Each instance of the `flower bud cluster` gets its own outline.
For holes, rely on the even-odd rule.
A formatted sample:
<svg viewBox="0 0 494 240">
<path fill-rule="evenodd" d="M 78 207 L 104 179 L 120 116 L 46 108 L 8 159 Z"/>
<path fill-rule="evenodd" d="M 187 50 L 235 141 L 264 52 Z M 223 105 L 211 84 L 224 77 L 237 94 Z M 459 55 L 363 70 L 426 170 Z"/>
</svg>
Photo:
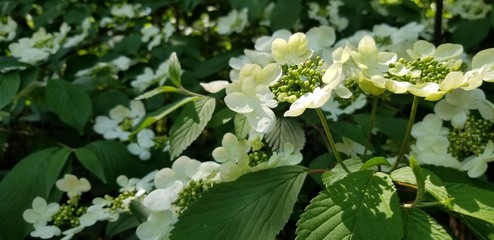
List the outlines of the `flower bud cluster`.
<svg viewBox="0 0 494 240">
<path fill-rule="evenodd" d="M 268 162 L 269 158 L 268 153 L 267 155 L 266 151 L 258 150 L 260 151 L 256 151 L 249 153 L 249 166 L 253 167 L 263 162 Z"/>
<path fill-rule="evenodd" d="M 283 74 L 284 73 L 280 80 L 274 83 L 270 87 L 270 89 L 276 97 L 279 102 L 288 102 L 293 103 L 304 94 L 312 92 L 315 88 L 323 85 L 322 78 L 323 73 L 319 69 L 323 64 L 324 62 L 319 56 L 314 59 L 307 59 L 304 63 L 297 65 L 282 65 Z"/>
<path fill-rule="evenodd" d="M 64 226 L 75 227 L 79 226 L 79 217 L 83 215 L 87 211 L 87 207 L 85 206 L 79 206 L 79 202 L 80 196 L 76 196 L 67 200 L 67 202 L 60 206 L 60 208 L 58 212 L 54 214 L 53 219 L 53 223 L 54 225 L 59 227 Z"/>
<path fill-rule="evenodd" d="M 407 60 L 403 58 L 399 59 L 397 62 L 389 64 L 390 68 L 387 73 L 387 77 L 394 80 L 399 81 L 403 81 L 413 83 L 411 84 L 429 83 L 431 82 L 439 84 L 444 80 L 447 74 L 453 71 L 459 70 L 462 64 L 455 64 L 451 67 L 444 63 L 436 61 L 433 56 L 429 56 L 422 58 L 421 57 L 411 60 Z M 407 72 L 403 75 L 401 70 L 405 70 Z"/>
<path fill-rule="evenodd" d="M 180 214 L 190 205 L 205 191 L 210 188 L 214 185 L 214 181 L 206 179 L 201 179 L 197 181 L 190 181 L 182 190 L 179 194 L 177 200 L 172 203 L 180 209 L 176 211 Z"/>
<path fill-rule="evenodd" d="M 464 159 L 469 156 L 473 155 L 477 156 L 483 153 L 485 147 L 488 142 L 494 140 L 494 125 L 491 121 L 478 117 L 474 115 L 470 115 L 467 120 L 463 129 L 456 128 L 449 133 L 448 138 L 450 143 L 448 151 L 452 153 L 452 155 L 458 159 Z"/>
</svg>

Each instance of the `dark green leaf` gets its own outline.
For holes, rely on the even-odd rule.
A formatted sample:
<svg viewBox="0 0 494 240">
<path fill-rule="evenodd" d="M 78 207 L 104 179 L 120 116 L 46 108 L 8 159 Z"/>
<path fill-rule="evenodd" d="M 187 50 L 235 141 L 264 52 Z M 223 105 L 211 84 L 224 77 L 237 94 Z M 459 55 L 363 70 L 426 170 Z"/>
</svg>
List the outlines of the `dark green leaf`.
<svg viewBox="0 0 494 240">
<path fill-rule="evenodd" d="M 401 209 L 404 225 L 404 239 L 411 240 L 434 240 L 438 239 L 445 240 L 453 239 L 442 226 L 438 223 L 430 216 L 422 210 L 418 208 L 403 208 Z"/>
<path fill-rule="evenodd" d="M 10 103 L 15 97 L 19 89 L 21 81 L 18 72 L 11 72 L 13 71 L 1 74 L 0 75 L 0 109 L 1 109 Z"/>
<path fill-rule="evenodd" d="M 208 125 L 209 127 L 213 127 L 213 128 L 222 126 L 223 125 L 231 121 L 236 115 L 237 114 L 228 108 L 226 107 L 216 112 L 213 116 L 211 120 Z"/>
<path fill-rule="evenodd" d="M 483 40 L 488 34 L 490 28 L 490 24 L 489 19 L 485 18 L 480 19 L 472 20 L 463 20 L 457 23 L 454 31 L 452 35 L 452 40 L 456 43 L 462 44 L 465 49 L 468 49 L 475 46 Z"/>
<path fill-rule="evenodd" d="M 48 199 L 52 191 L 55 187 L 55 181 L 58 179 L 70 153 L 70 150 L 65 148 L 49 148 L 32 154 L 21 160 L 3 179 L 0 183 L 0 221 L 0 231 L 6 239 L 23 239 L 33 229 L 31 225 L 24 221 L 22 215 L 25 209 L 31 208 L 32 200 L 37 196 Z"/>
<path fill-rule="evenodd" d="M 310 162 L 309 167 L 310 170 L 315 170 L 317 169 L 318 171 L 325 170 L 329 170 L 334 165 L 336 161 L 334 155 L 329 153 L 325 153 L 317 157 L 313 160 Z M 316 183 L 323 187 L 325 187 L 323 183 L 322 176 L 323 178 L 323 172 L 319 172 L 321 173 L 313 173 L 309 175 L 314 179 Z"/>
<path fill-rule="evenodd" d="M 186 106 L 170 130 L 170 150 L 172 159 L 178 157 L 191 143 L 197 139 L 211 118 L 215 108 L 216 102 L 214 98 L 204 97 L 196 100 L 193 103 Z"/>
<path fill-rule="evenodd" d="M 368 160 L 360 167 L 359 171 L 367 170 L 368 168 L 380 165 L 385 165 L 389 166 L 390 165 L 386 158 L 384 157 L 375 157 Z"/>
<path fill-rule="evenodd" d="M 220 183 L 202 194 L 180 217 L 171 233 L 171 239 L 183 240 L 212 239 L 222 240 L 227 239 L 243 240 L 252 239 L 274 239 L 276 235 L 288 220 L 307 173 L 307 169 L 301 166 L 285 166 L 247 174 L 232 182 Z"/>
<path fill-rule="evenodd" d="M 446 188 L 448 192 L 454 199 L 452 202 L 453 204 L 452 211 L 468 216 L 472 217 L 494 224 L 494 191 L 491 191 L 479 188 L 464 184 L 452 183 L 446 183 Z"/>
<path fill-rule="evenodd" d="M 141 38 L 139 34 L 131 34 L 127 36 L 122 40 L 115 45 L 114 50 L 124 55 L 133 55 L 137 52 L 140 47 L 141 43 Z"/>
<path fill-rule="evenodd" d="M 383 173 L 368 171 L 349 173 L 345 178 L 328 187 L 327 189 L 314 198 L 305 210 L 297 224 L 297 239 L 303 240 L 308 239 L 314 240 L 323 239 L 368 239 L 389 240 L 402 239 L 403 235 L 402 222 L 400 210 L 400 205 L 396 190 L 389 176 Z"/>
<path fill-rule="evenodd" d="M 20 62 L 13 58 L 10 58 L 2 56 L 0 58 L 0 70 L 5 68 L 18 67 L 28 67 L 32 65 L 26 63 Z"/>
<path fill-rule="evenodd" d="M 302 9 L 300 0 L 278 0 L 271 13 L 270 18 L 271 26 L 272 30 L 287 29 L 291 29 L 300 17 L 301 9 Z"/>
<path fill-rule="evenodd" d="M 102 165 L 99 160 L 94 154 L 94 153 L 89 150 L 85 148 L 77 148 L 75 152 L 76 157 L 83 166 L 97 177 L 104 183 L 108 182 L 107 181 L 105 175 L 105 170 L 104 170 Z"/>
<path fill-rule="evenodd" d="M 274 151 L 283 151 L 285 143 L 291 143 L 294 147 L 296 151 L 300 150 L 304 147 L 305 141 L 305 137 L 304 132 L 298 120 L 294 118 L 278 118 L 275 126 L 273 130 L 266 135 L 266 140 L 269 146 Z"/>
<path fill-rule="evenodd" d="M 230 3 L 234 8 L 239 10 L 245 8 L 249 9 L 248 13 L 250 21 L 260 18 L 265 8 L 269 2 L 270 1 L 264 0 L 253 0 L 249 1 L 241 0 L 230 0 Z"/>
<path fill-rule="evenodd" d="M 92 111 L 91 101 L 86 92 L 66 81 L 59 79 L 50 79 L 45 91 L 47 103 L 60 118 L 64 122 L 73 127 L 81 131 L 89 118 Z"/>
</svg>

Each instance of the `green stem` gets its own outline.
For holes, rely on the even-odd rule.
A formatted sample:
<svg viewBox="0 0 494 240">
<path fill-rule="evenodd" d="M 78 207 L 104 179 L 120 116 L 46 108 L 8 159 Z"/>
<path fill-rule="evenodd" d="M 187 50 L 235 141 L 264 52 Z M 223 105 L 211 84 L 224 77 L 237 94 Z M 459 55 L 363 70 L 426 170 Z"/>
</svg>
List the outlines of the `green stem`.
<svg viewBox="0 0 494 240">
<path fill-rule="evenodd" d="M 317 107 L 316 111 L 319 117 L 324 129 L 326 136 L 326 137 L 329 142 L 334 155 L 337 161 L 341 166 L 347 173 L 351 173 L 350 172 L 343 162 L 336 148 L 336 145 L 329 129 L 329 127 L 325 117 L 321 110 L 318 108 Z"/>
<path fill-rule="evenodd" d="M 367 139 L 365 146 L 364 156 L 365 155 L 366 155 L 371 141 L 372 135 L 372 130 L 375 122 L 375 118 L 377 110 L 378 102 L 379 102 L 379 98 L 377 95 L 373 100 L 372 110 L 370 118 L 369 129 Z"/>
<path fill-rule="evenodd" d="M 395 162 L 394 163 L 392 168 L 391 171 L 395 170 L 398 166 L 403 157 L 405 152 L 408 148 L 408 144 L 410 137 L 411 130 L 415 122 L 415 118 L 418 107 L 418 105 L 420 98 L 416 96 L 414 96 L 414 97 L 411 109 L 408 123 L 404 137 L 399 151 Z"/>
</svg>

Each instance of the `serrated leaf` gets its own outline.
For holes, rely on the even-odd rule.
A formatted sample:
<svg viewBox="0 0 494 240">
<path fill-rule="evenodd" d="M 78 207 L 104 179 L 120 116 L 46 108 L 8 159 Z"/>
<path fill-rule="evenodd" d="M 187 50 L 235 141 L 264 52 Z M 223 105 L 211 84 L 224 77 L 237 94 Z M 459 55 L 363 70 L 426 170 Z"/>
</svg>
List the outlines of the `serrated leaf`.
<svg viewBox="0 0 494 240">
<path fill-rule="evenodd" d="M 329 171 L 324 173 L 322 176 L 323 182 L 325 186 L 329 187 L 338 181 L 342 179 L 348 175 L 348 173 L 344 170 L 340 164 L 337 164 L 336 166 Z M 363 164 L 362 163 L 361 159 L 357 157 L 355 157 L 342 161 L 350 172 L 356 172 L 360 170 Z"/>
<path fill-rule="evenodd" d="M 303 240 L 308 239 L 314 240 L 323 239 L 370 239 L 389 240 L 402 239 L 403 233 L 400 209 L 400 205 L 396 190 L 389 176 L 383 173 L 368 171 L 352 173 L 329 187 L 312 200 L 305 210 L 297 224 L 297 239 Z"/>
<path fill-rule="evenodd" d="M 376 157 L 372 158 L 363 163 L 364 164 L 360 167 L 359 171 L 363 171 L 368 169 L 368 168 L 380 165 L 385 165 L 389 166 L 390 165 L 388 161 L 387 161 L 385 157 Z"/>
<path fill-rule="evenodd" d="M 147 99 L 161 93 L 176 93 L 181 91 L 178 88 L 170 86 L 160 86 L 141 95 L 135 98 L 136 100 L 140 100 Z"/>
<path fill-rule="evenodd" d="M 157 121 L 163 118 L 172 112 L 176 110 L 186 104 L 197 99 L 197 97 L 186 97 L 188 98 L 180 99 L 182 100 L 167 105 L 155 111 L 148 116 L 138 125 L 137 129 L 132 132 L 129 136 L 130 141 L 131 140 L 135 140 L 137 133 L 151 125 Z"/>
<path fill-rule="evenodd" d="M 1 109 L 10 103 L 15 97 L 19 89 L 21 81 L 18 72 L 9 72 L 5 73 L 1 73 L 0 76 L 0 109 Z"/>
<path fill-rule="evenodd" d="M 415 177 L 416 181 L 417 191 L 416 196 L 415 203 L 421 202 L 423 198 L 426 191 L 425 187 L 426 181 L 426 179 L 422 170 L 417 160 L 412 156 L 410 160 L 410 166 Z"/>
<path fill-rule="evenodd" d="M 303 129 L 297 119 L 293 118 L 280 118 L 276 120 L 276 124 L 274 128 L 270 133 L 266 134 L 266 140 L 270 148 L 274 151 L 283 151 L 284 145 L 286 143 L 291 143 L 294 147 L 296 151 L 300 151 L 304 147 L 305 143 L 305 135 Z"/>
<path fill-rule="evenodd" d="M 82 129 L 89 118 L 92 111 L 92 106 L 91 101 L 87 93 L 80 88 L 66 81 L 59 79 L 50 79 L 45 91 L 47 103 L 59 117 L 64 122 L 82 132 Z"/>
<path fill-rule="evenodd" d="M 172 82 L 176 87 L 180 87 L 181 85 L 181 79 L 182 69 L 179 61 L 177 56 L 175 52 L 173 52 L 170 57 L 168 61 L 169 67 L 169 75 Z"/>
<path fill-rule="evenodd" d="M 234 118 L 235 135 L 239 138 L 246 138 L 248 134 L 251 129 L 251 127 L 246 118 L 245 115 L 241 114 L 236 114 L 236 115 Z"/>
<path fill-rule="evenodd" d="M 284 166 L 247 174 L 232 182 L 220 183 L 202 194 L 192 205 L 188 207 L 180 217 L 171 233 L 171 239 L 183 240 L 212 239 L 222 240 L 227 239 L 243 240 L 254 239 L 274 239 L 276 235 L 288 220 L 307 173 L 307 168 L 300 166 Z"/>
<path fill-rule="evenodd" d="M 5 239 L 22 239 L 34 228 L 24 220 L 22 216 L 23 211 L 31 207 L 32 201 L 37 195 L 48 200 L 52 191 L 55 187 L 55 182 L 59 177 L 67 161 L 70 151 L 68 148 L 48 148 L 29 155 L 23 159 L 4 177 L 0 183 L 0 217 L 0 231 Z"/>
<path fill-rule="evenodd" d="M 197 139 L 213 115 L 216 103 L 214 98 L 203 97 L 196 100 L 193 103 L 186 106 L 170 130 L 170 150 L 172 159 L 178 157 L 191 143 Z"/>
<path fill-rule="evenodd" d="M 429 215 L 419 208 L 401 208 L 404 226 L 404 239 L 411 240 L 437 240 L 435 239 L 448 240 L 453 239 L 442 226 L 438 223 Z"/>
<path fill-rule="evenodd" d="M 425 178 L 425 190 L 435 198 L 447 207 L 450 205 L 451 198 L 442 180 L 437 176 L 431 172 L 425 169 L 421 169 Z M 416 178 L 411 167 L 404 167 L 391 172 L 390 176 L 394 181 L 401 182 L 414 185 L 417 185 Z"/>
<path fill-rule="evenodd" d="M 454 199 L 452 202 L 452 211 L 465 215 L 472 217 L 494 224 L 494 191 L 490 191 L 465 184 L 451 183 L 446 183 L 446 188 L 448 192 Z"/>
<path fill-rule="evenodd" d="M 85 148 L 77 148 L 75 152 L 76 157 L 83 166 L 97 177 L 104 183 L 106 183 L 107 182 L 104 169 L 101 163 L 93 152 Z"/>
</svg>

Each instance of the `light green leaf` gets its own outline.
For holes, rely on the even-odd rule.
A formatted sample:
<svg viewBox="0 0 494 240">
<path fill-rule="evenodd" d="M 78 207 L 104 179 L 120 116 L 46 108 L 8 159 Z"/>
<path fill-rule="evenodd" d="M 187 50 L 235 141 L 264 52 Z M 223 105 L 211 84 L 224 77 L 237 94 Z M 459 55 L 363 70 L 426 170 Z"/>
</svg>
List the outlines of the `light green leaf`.
<svg viewBox="0 0 494 240">
<path fill-rule="evenodd" d="M 15 97 L 19 89 L 21 81 L 18 72 L 14 72 L 12 71 L 10 72 L 4 73 L 0 73 L 0 109 L 1 109 L 10 103 Z"/>
<path fill-rule="evenodd" d="M 360 167 L 359 171 L 363 171 L 368 169 L 368 168 L 380 165 L 385 165 L 389 166 L 390 165 L 388 161 L 387 161 L 385 157 L 375 157 L 368 160 Z"/>
<path fill-rule="evenodd" d="M 191 143 L 197 139 L 213 115 L 216 103 L 214 98 L 205 97 L 195 100 L 193 103 L 186 106 L 170 130 L 170 150 L 172 159 L 178 157 Z"/>
<path fill-rule="evenodd" d="M 425 178 L 425 190 L 440 202 L 446 207 L 450 206 L 450 203 L 452 199 L 449 194 L 442 180 L 437 176 L 431 172 L 425 169 L 422 169 L 422 172 Z M 416 178 L 411 167 L 404 167 L 391 172 L 390 176 L 393 180 L 393 181 L 406 183 L 408 184 L 417 185 Z"/>
<path fill-rule="evenodd" d="M 157 110 L 152 113 L 147 117 L 138 125 L 137 129 L 133 131 L 129 137 L 129 139 L 134 140 L 137 134 L 137 133 L 151 125 L 157 121 L 163 118 L 172 112 L 176 110 L 186 104 L 197 99 L 197 97 L 188 97 L 186 98 L 180 100 L 180 101 L 169 104 Z"/>
<path fill-rule="evenodd" d="M 247 174 L 232 182 L 220 183 L 202 194 L 192 205 L 188 207 L 180 217 L 171 233 L 171 240 L 224 239 L 246 240 L 251 239 L 274 239 L 289 218 L 307 173 L 307 169 L 301 166 L 284 166 Z"/>
<path fill-rule="evenodd" d="M 147 99 L 161 93 L 176 93 L 181 91 L 178 88 L 170 86 L 160 86 L 162 87 L 158 87 L 139 96 L 134 99 L 139 100 Z"/>
<path fill-rule="evenodd" d="M 434 240 L 439 239 L 444 240 L 448 240 L 452 239 L 445 229 L 430 216 L 419 208 L 403 208 L 401 209 L 404 225 L 404 239 L 411 240 Z"/>
<path fill-rule="evenodd" d="M 426 179 L 420 166 L 417 160 L 412 156 L 410 160 L 410 166 L 415 177 L 416 181 L 417 190 L 415 202 L 413 203 L 417 203 L 421 201 L 422 201 L 423 198 L 426 191 L 425 186 Z"/>
<path fill-rule="evenodd" d="M 314 240 L 323 239 L 370 239 L 389 240 L 402 239 L 403 235 L 402 223 L 399 200 L 394 185 L 388 175 L 379 172 L 363 171 L 348 174 L 345 178 L 328 187 L 327 189 L 314 198 L 305 210 L 297 224 L 297 239 L 303 240 L 308 239 Z"/>
<path fill-rule="evenodd" d="M 76 157 L 83 166 L 89 171 L 99 178 L 103 183 L 107 182 L 104 169 L 101 163 L 94 153 L 86 148 L 77 148 L 75 152 Z"/>
<path fill-rule="evenodd" d="M 234 116 L 235 135 L 239 138 L 246 138 L 248 134 L 251 129 L 251 127 L 246 118 L 245 115 L 241 114 L 236 114 L 235 118 Z"/>
<path fill-rule="evenodd" d="M 268 144 L 270 148 L 274 151 L 283 151 L 284 145 L 286 143 L 290 143 L 295 147 L 295 151 L 299 151 L 304 147 L 305 143 L 305 137 L 303 129 L 300 124 L 298 120 L 294 118 L 278 118 L 275 126 L 273 130 L 265 136 Z"/>
<path fill-rule="evenodd" d="M 338 181 L 342 179 L 348 175 L 348 173 L 344 170 L 340 164 L 337 164 L 334 168 L 327 172 L 323 173 L 322 177 L 324 185 L 328 187 L 329 187 Z M 343 161 L 343 162 L 350 172 L 356 172 L 360 170 L 363 164 L 362 163 L 361 159 L 357 157 L 355 157 L 348 159 Z"/>
<path fill-rule="evenodd" d="M 490 191 L 465 184 L 451 183 L 446 183 L 446 188 L 448 192 L 454 199 L 452 202 L 453 206 L 451 210 L 458 213 L 468 216 L 472 217 L 494 224 L 494 191 Z"/>
<path fill-rule="evenodd" d="M 170 78 L 172 82 L 176 87 L 180 87 L 181 85 L 181 79 L 182 69 L 179 61 L 177 56 L 175 52 L 173 52 L 170 57 L 168 61 L 169 67 L 169 72 Z"/>
<path fill-rule="evenodd" d="M 60 118 L 64 122 L 82 132 L 82 129 L 89 118 L 92 111 L 92 106 L 91 101 L 87 93 L 80 88 L 66 81 L 59 79 L 50 79 L 45 91 L 47 103 Z"/>
<path fill-rule="evenodd" d="M 21 160 L 0 182 L 0 220 L 0 231 L 5 239 L 23 239 L 34 227 L 23 220 L 22 214 L 26 209 L 31 208 L 32 201 L 37 195 L 49 200 L 51 191 L 56 189 L 55 182 L 60 176 L 70 154 L 70 150 L 66 148 L 49 148 L 34 153 Z"/>
</svg>

